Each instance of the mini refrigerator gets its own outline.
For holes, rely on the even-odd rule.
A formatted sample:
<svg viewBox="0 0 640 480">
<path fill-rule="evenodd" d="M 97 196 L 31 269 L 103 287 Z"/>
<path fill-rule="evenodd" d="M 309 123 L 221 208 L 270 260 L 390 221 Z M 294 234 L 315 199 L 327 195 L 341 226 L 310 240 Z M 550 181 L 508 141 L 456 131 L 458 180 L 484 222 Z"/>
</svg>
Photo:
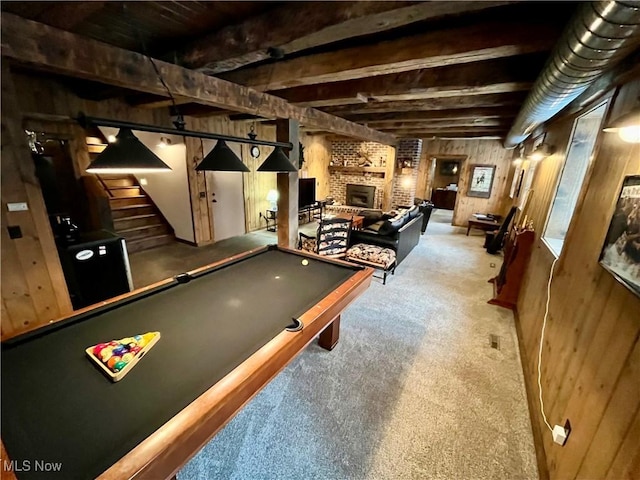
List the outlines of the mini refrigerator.
<svg viewBox="0 0 640 480">
<path fill-rule="evenodd" d="M 131 291 L 133 287 L 130 268 L 125 239 L 108 231 L 99 231 L 80 234 L 78 240 L 72 243 L 58 243 L 58 249 L 60 258 L 69 292 L 74 309 L 79 309 Z"/>
</svg>

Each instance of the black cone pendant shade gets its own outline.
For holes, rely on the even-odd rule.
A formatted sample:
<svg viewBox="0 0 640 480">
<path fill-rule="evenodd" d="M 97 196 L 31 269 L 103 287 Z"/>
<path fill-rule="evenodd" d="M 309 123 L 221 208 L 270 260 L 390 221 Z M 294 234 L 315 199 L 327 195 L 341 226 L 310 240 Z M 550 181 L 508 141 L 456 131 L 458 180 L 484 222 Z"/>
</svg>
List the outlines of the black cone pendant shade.
<svg viewBox="0 0 640 480">
<path fill-rule="evenodd" d="M 249 168 L 245 165 L 229 147 L 224 140 L 218 140 L 218 141 L 212 150 L 205 156 L 200 164 L 196 168 L 197 171 L 226 171 L 249 172 Z"/>
<path fill-rule="evenodd" d="M 298 169 L 291 163 L 281 147 L 277 146 L 257 170 L 261 172 L 297 172 Z"/>
<path fill-rule="evenodd" d="M 121 128 L 116 137 L 116 141 L 107 145 L 106 147 L 91 164 L 86 172 L 99 174 L 122 173 L 155 172 L 168 172 L 172 169 L 167 165 L 141 142 L 132 132 L 129 128 Z"/>
</svg>

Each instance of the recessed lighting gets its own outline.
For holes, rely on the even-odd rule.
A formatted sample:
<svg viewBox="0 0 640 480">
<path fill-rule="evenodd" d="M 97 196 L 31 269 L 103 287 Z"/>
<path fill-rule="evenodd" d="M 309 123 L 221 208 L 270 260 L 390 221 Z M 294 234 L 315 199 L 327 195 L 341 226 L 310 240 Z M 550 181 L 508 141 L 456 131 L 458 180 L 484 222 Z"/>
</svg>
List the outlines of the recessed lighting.
<svg viewBox="0 0 640 480">
<path fill-rule="evenodd" d="M 160 148 L 166 148 L 166 147 L 171 145 L 172 143 L 170 138 L 166 137 L 162 137 L 161 136 L 160 141 L 157 146 Z"/>
</svg>

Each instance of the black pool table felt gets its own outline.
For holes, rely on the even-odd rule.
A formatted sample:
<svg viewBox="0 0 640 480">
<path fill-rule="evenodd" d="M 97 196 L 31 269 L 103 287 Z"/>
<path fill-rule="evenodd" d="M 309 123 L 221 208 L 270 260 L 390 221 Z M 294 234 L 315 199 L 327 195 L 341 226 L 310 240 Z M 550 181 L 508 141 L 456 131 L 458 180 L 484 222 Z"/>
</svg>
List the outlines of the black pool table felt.
<svg viewBox="0 0 640 480">
<path fill-rule="evenodd" d="M 307 266 L 301 265 L 301 256 L 276 250 L 269 250 L 253 257 L 203 275 L 186 284 L 180 284 L 42 335 L 2 344 L 2 438 L 10 458 L 18 462 L 24 460 L 62 462 L 61 478 L 93 478 L 104 471 L 284 329 L 296 317 L 302 314 L 358 270 L 310 259 Z M 121 382 L 111 383 L 85 356 L 85 348 L 109 338 L 120 338 L 147 331 L 160 331 L 162 336 L 158 343 Z M 17 473 L 19 478 L 38 478 L 38 471 Z"/>
</svg>

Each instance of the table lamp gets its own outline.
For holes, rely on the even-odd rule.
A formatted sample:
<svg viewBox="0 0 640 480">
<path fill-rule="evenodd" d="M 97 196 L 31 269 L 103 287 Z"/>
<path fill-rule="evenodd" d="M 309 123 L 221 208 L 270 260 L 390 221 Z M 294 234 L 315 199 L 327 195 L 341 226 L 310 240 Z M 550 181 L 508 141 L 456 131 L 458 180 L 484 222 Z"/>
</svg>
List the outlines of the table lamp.
<svg viewBox="0 0 640 480">
<path fill-rule="evenodd" d="M 270 190 L 269 191 L 266 198 L 270 203 L 270 210 L 276 211 L 277 209 L 278 191 L 274 189 Z"/>
</svg>

